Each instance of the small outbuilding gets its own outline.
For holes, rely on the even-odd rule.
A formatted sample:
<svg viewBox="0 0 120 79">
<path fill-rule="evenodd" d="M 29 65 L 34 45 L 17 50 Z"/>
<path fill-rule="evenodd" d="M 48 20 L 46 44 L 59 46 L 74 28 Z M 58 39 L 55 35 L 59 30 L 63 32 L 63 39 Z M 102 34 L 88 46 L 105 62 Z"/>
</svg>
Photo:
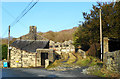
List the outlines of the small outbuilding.
<svg viewBox="0 0 120 79">
<path fill-rule="evenodd" d="M 26 35 L 22 36 L 15 41 L 9 46 L 11 46 L 10 53 L 10 67 L 38 67 L 45 66 L 45 61 L 46 59 L 50 61 L 50 62 L 54 62 L 55 58 L 54 51 L 51 49 L 49 49 L 49 40 L 37 34 L 36 29 L 37 31 L 36 26 L 30 26 L 30 32 Z"/>
</svg>

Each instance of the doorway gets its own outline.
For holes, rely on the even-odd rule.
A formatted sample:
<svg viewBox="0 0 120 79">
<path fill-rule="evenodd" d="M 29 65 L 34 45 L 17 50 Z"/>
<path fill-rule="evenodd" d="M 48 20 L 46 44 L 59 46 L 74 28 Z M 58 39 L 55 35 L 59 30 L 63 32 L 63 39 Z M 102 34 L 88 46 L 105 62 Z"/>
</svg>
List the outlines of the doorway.
<svg viewBox="0 0 120 79">
<path fill-rule="evenodd" d="M 45 65 L 45 60 L 48 59 L 48 53 L 44 53 L 46 52 L 42 53 L 41 54 L 41 65 Z"/>
</svg>

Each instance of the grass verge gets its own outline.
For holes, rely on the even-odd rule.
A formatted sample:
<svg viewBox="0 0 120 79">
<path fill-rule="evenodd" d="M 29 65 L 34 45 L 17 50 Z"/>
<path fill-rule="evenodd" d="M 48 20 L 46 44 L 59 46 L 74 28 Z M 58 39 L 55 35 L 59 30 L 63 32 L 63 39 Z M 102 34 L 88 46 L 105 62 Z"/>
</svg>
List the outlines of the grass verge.
<svg viewBox="0 0 120 79">
<path fill-rule="evenodd" d="M 59 66 L 62 66 L 62 64 L 70 64 L 68 66 L 74 65 L 75 66 L 76 65 L 81 67 L 88 66 L 88 68 L 86 69 L 90 76 L 91 75 L 95 75 L 101 77 L 117 77 L 115 78 L 120 77 L 120 73 L 111 71 L 106 69 L 103 65 L 103 63 L 97 58 L 91 56 L 87 56 L 84 60 L 82 57 L 80 53 L 75 53 L 74 55 L 76 55 L 75 56 L 71 55 L 73 54 L 68 55 L 70 56 L 70 57 L 67 62 L 62 63 L 64 62 L 62 61 L 65 61 L 68 57 L 67 53 L 65 56 L 64 54 L 64 58 L 57 60 L 53 63 L 48 66 L 47 69 L 52 68 Z M 73 63 L 76 59 L 76 57 L 74 57 L 76 56 L 77 56 L 77 61 L 74 63 Z"/>
</svg>

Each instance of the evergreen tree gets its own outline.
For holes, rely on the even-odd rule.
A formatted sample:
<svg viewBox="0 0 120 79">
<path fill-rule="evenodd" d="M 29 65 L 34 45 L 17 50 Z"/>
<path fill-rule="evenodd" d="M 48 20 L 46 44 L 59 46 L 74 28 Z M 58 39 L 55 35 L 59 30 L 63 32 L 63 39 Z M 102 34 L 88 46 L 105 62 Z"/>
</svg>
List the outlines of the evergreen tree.
<svg viewBox="0 0 120 79">
<path fill-rule="evenodd" d="M 99 10 L 101 7 L 102 13 L 101 11 L 102 17 L 102 21 L 103 33 L 103 37 L 114 38 L 119 38 L 120 40 L 120 30 L 119 32 L 120 28 L 120 7 L 119 9 L 120 5 L 120 2 L 115 3 L 115 6 L 113 2 L 109 3 L 105 2 L 107 3 L 99 3 L 98 1 L 97 5 L 93 5 L 93 7 L 89 14 L 85 12 L 83 12 L 83 16 L 85 20 L 86 21 L 82 24 L 84 25 L 80 25 L 77 30 L 74 34 L 74 44 L 76 47 L 80 45 L 81 46 L 85 45 L 89 45 L 88 47 L 93 44 L 95 43 L 99 43 L 100 35 L 100 23 Z"/>
</svg>

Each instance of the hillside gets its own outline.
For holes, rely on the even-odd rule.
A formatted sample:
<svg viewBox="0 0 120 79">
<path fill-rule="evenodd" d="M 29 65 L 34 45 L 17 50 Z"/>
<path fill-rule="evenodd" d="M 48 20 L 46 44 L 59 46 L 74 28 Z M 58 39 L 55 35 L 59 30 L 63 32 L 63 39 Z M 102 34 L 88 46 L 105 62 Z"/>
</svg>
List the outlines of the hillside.
<svg viewBox="0 0 120 79">
<path fill-rule="evenodd" d="M 46 38 L 50 40 L 52 40 L 56 42 L 62 42 L 66 40 L 67 41 L 68 40 L 72 40 L 73 38 L 73 34 L 77 28 L 78 27 L 74 27 L 71 29 L 64 30 L 57 32 L 49 31 L 44 33 L 40 32 L 39 32 L 36 34 L 41 35 Z M 0 40 L 0 43 L 5 44 L 6 44 L 8 43 L 8 39 L 6 38 L 2 38 L 2 40 Z M 11 43 L 17 39 L 18 38 L 15 38 L 11 37 L 10 40 L 11 40 L 10 43 Z M 26 33 L 26 35 L 27 35 L 27 34 Z"/>
<path fill-rule="evenodd" d="M 8 38 L 3 38 L 1 39 L 0 37 L 0 44 L 8 44 Z M 10 39 L 10 44 L 17 39 L 12 37 Z"/>
<path fill-rule="evenodd" d="M 37 34 L 41 35 L 46 38 L 50 40 L 52 40 L 56 42 L 62 42 L 66 40 L 67 41 L 68 40 L 72 40 L 73 38 L 73 34 L 77 28 L 78 27 L 74 27 L 71 29 L 64 30 L 57 32 L 49 31 L 44 33 L 40 32 Z"/>
</svg>

